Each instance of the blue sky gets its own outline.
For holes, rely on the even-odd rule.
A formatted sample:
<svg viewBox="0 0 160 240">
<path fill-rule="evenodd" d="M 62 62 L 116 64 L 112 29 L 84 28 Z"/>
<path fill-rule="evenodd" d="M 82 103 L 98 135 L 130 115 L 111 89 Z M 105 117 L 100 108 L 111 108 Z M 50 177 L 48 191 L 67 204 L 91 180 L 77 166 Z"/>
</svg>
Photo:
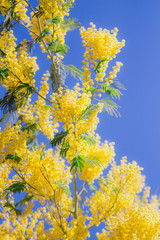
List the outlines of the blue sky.
<svg viewBox="0 0 160 240">
<path fill-rule="evenodd" d="M 97 1 L 85 0 L 76 1 L 76 5 L 71 11 L 72 16 L 78 18 L 81 23 L 84 27 L 88 27 L 90 22 L 94 22 L 98 28 L 101 27 L 110 30 L 115 27 L 119 28 L 118 37 L 119 40 L 126 39 L 126 45 L 117 56 L 117 60 L 123 62 L 124 65 L 119 73 L 118 78 L 125 86 L 128 91 L 123 91 L 123 95 L 118 103 L 120 107 L 121 118 L 112 117 L 104 113 L 100 117 L 100 123 L 98 127 L 98 131 L 102 138 L 102 141 L 106 140 L 115 142 L 116 158 L 118 162 L 122 156 L 127 156 L 129 161 L 137 161 L 139 165 L 144 168 L 143 174 L 146 174 L 146 182 L 152 189 L 152 194 L 160 194 L 160 130 L 160 96 L 159 92 L 160 86 L 160 0 L 140 0 L 101 0 Z M 78 67 L 82 66 L 81 62 L 83 54 L 83 50 L 78 30 L 69 34 L 66 39 L 68 44 L 72 46 L 66 61 L 73 64 Z"/>
</svg>

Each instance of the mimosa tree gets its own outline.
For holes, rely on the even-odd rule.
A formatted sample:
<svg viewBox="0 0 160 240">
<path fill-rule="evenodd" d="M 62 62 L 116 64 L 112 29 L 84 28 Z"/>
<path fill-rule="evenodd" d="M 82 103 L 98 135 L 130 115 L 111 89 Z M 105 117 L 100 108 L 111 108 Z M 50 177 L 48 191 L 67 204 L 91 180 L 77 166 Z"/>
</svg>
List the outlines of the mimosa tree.
<svg viewBox="0 0 160 240">
<path fill-rule="evenodd" d="M 65 43 L 65 36 L 67 32 L 80 27 L 78 20 L 69 16 L 69 10 L 74 4 L 74 0 L 40 0 L 35 2 L 28 0 L 0 0 L 0 10 L 3 18 L 0 28 L 0 84 L 7 90 L 3 97 L 1 93 L 0 105 L 3 115 L 1 120 L 0 141 L 0 239 L 44 240 L 55 239 L 79 240 L 90 239 L 134 240 L 143 239 L 151 240 L 160 239 L 160 221 L 159 200 L 157 196 L 150 196 L 150 190 L 145 185 L 145 177 L 141 174 L 142 170 L 135 161 L 130 163 L 123 157 L 119 166 L 115 161 L 114 144 L 106 141 L 101 143 L 100 137 L 96 132 L 100 112 L 104 110 L 109 114 L 117 116 L 119 114 L 117 105 L 113 100 L 120 97 L 121 91 L 125 87 L 116 79 L 122 63 L 117 61 L 112 71 L 108 72 L 108 64 L 113 65 L 112 61 L 125 44 L 124 40 L 118 42 L 117 35 L 117 27 L 110 31 L 105 29 L 97 29 L 93 22 L 88 29 L 81 27 L 80 32 L 84 49 L 84 56 L 82 70 L 77 69 L 74 64 L 66 65 L 62 61 L 69 48 Z M 37 57 L 48 62 L 48 69 L 43 73 L 39 69 L 37 63 Z M 97 236 L 90 236 L 91 228 L 97 228 Z M 21 32 L 23 28 L 27 39 L 22 39 Z M 19 34 L 15 37 L 14 30 L 19 28 Z M 35 74 L 40 71 L 42 75 L 41 79 Z M 66 77 L 68 81 L 70 88 L 66 84 Z M 69 84 L 74 79 L 75 83 Z"/>
</svg>

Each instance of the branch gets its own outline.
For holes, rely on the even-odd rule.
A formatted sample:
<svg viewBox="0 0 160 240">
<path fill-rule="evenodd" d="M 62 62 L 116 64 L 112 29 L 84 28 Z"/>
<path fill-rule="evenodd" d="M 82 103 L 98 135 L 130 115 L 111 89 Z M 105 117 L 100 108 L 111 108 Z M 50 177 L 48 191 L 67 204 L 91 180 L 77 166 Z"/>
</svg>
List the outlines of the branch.
<svg viewBox="0 0 160 240">
<path fill-rule="evenodd" d="M 74 167 L 73 172 L 73 177 L 74 191 L 74 210 L 75 208 L 74 213 L 74 218 L 77 219 L 78 215 L 78 195 L 77 191 L 76 178 L 76 172 Z"/>
<path fill-rule="evenodd" d="M 78 199 L 80 197 L 85 188 L 85 186 L 89 183 L 85 182 L 82 187 L 82 188 L 78 194 Z"/>
<path fill-rule="evenodd" d="M 120 181 L 120 186 L 118 192 L 117 191 L 115 199 L 111 207 L 106 211 L 104 215 L 106 215 L 98 221 L 100 222 L 104 220 L 105 220 L 107 214 L 108 216 L 109 213 L 114 207 L 118 199 L 118 197 L 121 191 L 125 185 L 129 178 L 129 175 L 127 179 L 126 177 L 126 180 L 122 186 L 121 185 L 121 178 Z M 95 226 L 97 225 L 95 224 L 91 225 L 88 229 L 89 230 Z"/>
<path fill-rule="evenodd" d="M 21 84 L 24 84 L 24 82 L 22 82 L 20 78 L 7 67 L 4 65 L 6 68 L 7 69 L 9 70 L 11 74 L 15 76 L 19 81 Z M 47 99 L 40 94 L 34 90 L 34 89 L 33 87 L 33 92 L 39 96 L 52 105 L 52 103 Z"/>
<path fill-rule="evenodd" d="M 58 89 L 60 86 L 57 75 L 54 63 L 52 54 L 51 53 L 48 49 L 45 41 L 44 40 L 43 38 L 42 41 L 47 53 L 48 53 L 49 57 L 50 57 L 53 70 L 56 82 Z M 39 16 L 37 16 L 38 23 L 40 32 L 40 35 L 42 33 L 42 29 Z"/>
<path fill-rule="evenodd" d="M 27 0 L 24 0 L 33 12 L 36 13 L 32 6 L 30 4 Z"/>
<path fill-rule="evenodd" d="M 13 19 L 17 22 L 15 23 L 18 23 L 23 26 L 23 27 L 27 29 L 27 31 L 28 31 L 34 34 L 38 37 L 39 37 L 39 35 L 33 31 L 23 24 L 23 22 L 19 21 L 15 18 Z"/>
<path fill-rule="evenodd" d="M 10 165 L 11 164 L 6 163 L 10 168 L 14 170 L 19 177 L 26 183 L 29 187 L 38 192 L 38 190 L 25 180 L 25 179 L 15 168 Z M 44 197 L 45 196 L 41 195 L 37 194 L 40 196 Z"/>
</svg>

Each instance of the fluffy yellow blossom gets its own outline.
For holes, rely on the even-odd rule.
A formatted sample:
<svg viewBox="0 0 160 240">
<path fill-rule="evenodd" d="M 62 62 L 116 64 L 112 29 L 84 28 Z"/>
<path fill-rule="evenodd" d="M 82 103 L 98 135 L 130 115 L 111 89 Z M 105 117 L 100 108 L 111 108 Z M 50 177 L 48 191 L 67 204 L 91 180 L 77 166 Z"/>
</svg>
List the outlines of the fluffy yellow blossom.
<svg viewBox="0 0 160 240">
<path fill-rule="evenodd" d="M 15 51 L 17 46 L 15 41 L 17 40 L 14 35 L 12 29 L 9 33 L 4 30 L 1 34 L 0 41 L 0 49 L 4 52 L 5 56 L 5 57 L 1 56 L 0 59 L 0 67 L 9 69 L 8 76 L 0 81 L 1 84 L 8 89 L 10 88 L 17 87 L 17 86 L 22 84 L 23 83 L 21 82 L 31 84 L 29 85 L 34 86 L 35 79 L 34 81 L 35 72 L 39 69 L 36 63 L 36 57 L 30 57 L 27 52 L 26 45 L 26 40 L 25 40 L 21 43 L 22 45 L 19 49 L 19 51 Z"/>
<path fill-rule="evenodd" d="M 96 75 L 95 79 L 97 83 L 97 84 L 103 82 L 104 79 L 106 74 L 106 70 L 108 66 L 109 61 L 110 61 L 117 56 L 116 55 L 124 45 L 124 40 L 121 42 L 118 41 L 116 35 L 117 37 L 117 28 L 116 28 L 110 32 L 110 31 L 105 29 L 103 30 L 101 29 L 97 30 L 94 24 L 90 23 L 91 27 L 87 29 L 86 30 L 83 26 L 80 31 L 80 32 L 82 39 L 83 46 L 87 49 L 86 50 L 84 54 L 83 66 L 84 74 L 84 88 L 87 89 L 94 84 L 94 83 L 91 77 L 91 72 L 92 74 L 90 67 L 95 69 L 94 70 Z M 121 63 L 117 63 L 119 64 L 117 65 L 118 69 L 114 70 L 114 72 L 113 76 L 115 77 Z"/>
<path fill-rule="evenodd" d="M 98 239 L 101 240 L 109 238 L 109 239 L 113 240 L 117 240 L 122 239 L 122 240 L 131 239 L 135 240 L 139 239 L 144 240 L 142 239 L 153 240 L 157 240 L 160 238 L 158 237 L 160 225 L 160 220 L 159 211 L 153 208 L 152 204 L 147 204 L 145 205 L 140 207 L 134 206 L 127 208 L 123 211 L 121 211 L 115 216 L 110 217 L 107 223 L 106 230 L 104 230 L 102 234 L 97 234 Z"/>
<path fill-rule="evenodd" d="M 95 192 L 95 193 L 90 199 L 88 205 L 92 214 L 91 225 L 94 224 L 99 225 L 100 222 L 107 220 L 108 216 L 111 216 L 117 214 L 117 212 L 122 211 L 126 208 L 130 207 L 134 203 L 135 195 L 142 191 L 144 184 L 144 176 L 141 175 L 141 171 L 142 169 L 137 166 L 136 162 L 131 163 L 127 163 L 125 157 L 121 162 L 121 166 L 117 166 L 115 162 L 112 163 L 112 169 L 110 170 L 106 179 L 101 178 L 100 184 L 101 188 Z"/>
<path fill-rule="evenodd" d="M 26 1 L 22 0 L 20 1 L 16 0 L 18 1 L 13 1 L 13 2 L 9 0 L 1 0 L 0 3 L 0 11 L 4 17 L 13 7 L 14 11 L 13 18 L 17 19 L 16 18 L 16 17 L 20 19 L 22 21 L 28 26 L 30 25 L 30 19 L 27 14 L 27 5 Z"/>
<path fill-rule="evenodd" d="M 62 27 L 61 29 L 60 23 L 64 22 L 64 17 L 69 15 L 69 12 L 70 8 L 74 2 L 74 0 L 70 0 L 66 2 L 67 1 L 63 0 L 59 1 L 59 0 L 52 1 L 46 0 L 48 1 L 40 0 L 38 8 L 41 14 L 39 19 L 36 18 L 34 13 L 32 13 L 32 17 L 31 34 L 32 38 L 36 39 L 43 31 L 47 31 L 48 33 L 42 38 L 45 42 L 45 44 L 49 44 L 51 42 L 57 42 L 64 45 L 66 32 Z M 46 21 L 49 19 L 56 19 L 54 18 L 59 18 L 59 22 L 53 25 L 52 21 L 46 25 Z M 46 46 L 45 46 L 43 41 L 39 43 L 41 47 L 43 52 L 47 52 Z M 64 58 L 62 54 L 57 53 L 54 57 L 55 59 L 59 59 Z"/>
</svg>

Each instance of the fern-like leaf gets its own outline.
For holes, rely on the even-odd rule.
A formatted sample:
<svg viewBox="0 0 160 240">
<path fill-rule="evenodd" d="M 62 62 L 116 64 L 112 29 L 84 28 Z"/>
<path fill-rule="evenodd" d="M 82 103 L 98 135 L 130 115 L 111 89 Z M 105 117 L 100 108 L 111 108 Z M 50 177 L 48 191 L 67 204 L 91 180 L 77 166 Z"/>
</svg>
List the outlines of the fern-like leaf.
<svg viewBox="0 0 160 240">
<path fill-rule="evenodd" d="M 27 192 L 24 198 L 24 199 L 21 200 L 15 204 L 15 207 L 20 206 L 24 206 L 27 202 L 31 201 L 31 200 L 34 196 L 33 195 L 29 195 Z"/>
<path fill-rule="evenodd" d="M 117 89 L 120 90 L 118 89 L 125 90 L 126 90 L 125 86 L 120 82 L 115 79 L 110 79 L 114 82 L 110 84 L 111 87 L 115 89 Z"/>
<path fill-rule="evenodd" d="M 8 202 L 7 201 L 4 205 L 4 207 L 6 207 L 10 209 L 10 211 L 14 211 L 18 217 L 19 216 L 22 214 L 22 213 L 23 212 L 17 209 L 16 208 L 14 205 Z"/>
<path fill-rule="evenodd" d="M 73 65 L 69 64 L 71 65 L 64 65 L 64 66 L 68 75 L 69 73 L 74 79 L 78 79 L 83 82 L 83 79 L 84 75 L 82 71 L 77 68 Z"/>
<path fill-rule="evenodd" d="M 88 186 L 90 186 L 90 190 L 94 191 L 95 193 L 97 191 L 97 187 L 95 185 L 91 184 Z"/>
<path fill-rule="evenodd" d="M 37 130 L 37 123 L 28 123 L 20 130 L 24 131 L 27 130 L 28 131 L 33 130 L 31 131 Z"/>
<path fill-rule="evenodd" d="M 5 159 L 8 160 L 6 159 L 11 159 L 15 161 L 17 163 L 19 163 L 22 159 L 16 155 L 10 154 L 8 154 Z"/>
<path fill-rule="evenodd" d="M 65 139 L 69 132 L 70 131 L 63 132 L 65 131 L 61 131 L 61 133 L 57 133 L 51 142 L 52 147 L 56 146 L 61 144 L 64 139 Z"/>
<path fill-rule="evenodd" d="M 69 47 L 65 44 L 64 45 L 58 42 L 51 42 L 50 44 L 49 42 L 48 49 L 48 50 L 53 51 L 55 53 L 60 53 L 66 55 L 68 51 Z"/>
<path fill-rule="evenodd" d="M 83 135 L 79 135 L 81 139 L 85 140 L 90 146 L 96 144 L 96 142 L 93 138 L 88 136 L 89 135 L 81 134 Z"/>
<path fill-rule="evenodd" d="M 0 68 L 0 79 L 3 80 L 9 75 L 10 70 L 7 68 Z M 1 49 L 1 51 L 2 51 L 2 50 Z M 2 52 L 1 53 L 2 55 Z"/>
<path fill-rule="evenodd" d="M 89 106 L 85 109 L 85 111 L 84 109 L 79 117 L 80 120 L 84 120 L 85 119 L 90 115 L 93 110 L 98 109 L 98 105 L 97 104 L 93 104 Z"/>
<path fill-rule="evenodd" d="M 8 195 L 9 194 L 13 192 L 14 193 L 20 193 L 26 190 L 26 184 L 23 180 L 22 182 L 15 181 L 13 184 L 4 190 L 4 194 Z"/>
<path fill-rule="evenodd" d="M 99 167 L 97 166 L 101 167 L 103 166 L 103 165 L 99 159 L 95 157 L 89 156 L 87 156 L 86 159 L 86 163 L 87 163 L 92 167 Z"/>
<path fill-rule="evenodd" d="M 67 18 L 69 19 L 65 19 L 61 24 L 61 28 L 65 30 L 66 31 L 72 31 L 80 27 L 81 25 L 76 18 Z"/>
<path fill-rule="evenodd" d="M 71 194 L 71 192 L 68 186 L 65 185 L 67 184 L 65 184 L 60 181 L 54 181 L 53 183 L 58 185 L 58 187 L 62 189 L 66 194 L 66 195 L 70 196 Z"/>
<path fill-rule="evenodd" d="M 83 171 L 84 167 L 85 169 L 86 162 L 85 158 L 83 156 L 79 155 L 77 156 L 72 159 L 70 171 L 72 171 L 72 170 L 75 166 L 77 170 L 77 168 L 81 171 Z"/>
<path fill-rule="evenodd" d="M 68 151 L 70 147 L 69 140 L 65 140 L 67 141 L 63 141 L 62 146 L 60 150 L 60 156 L 65 157 L 66 157 L 67 151 Z"/>
<path fill-rule="evenodd" d="M 99 73 L 101 68 L 102 67 L 104 62 L 108 61 L 108 59 L 104 59 L 100 61 L 99 61 L 95 69 L 94 68 L 94 72 Z"/>
<path fill-rule="evenodd" d="M 11 125 L 15 124 L 19 117 L 18 111 L 12 111 L 14 112 L 7 111 L 9 112 L 4 113 L 3 117 L 0 119 L 0 123 L 5 124 L 6 124 L 10 123 Z"/>
<path fill-rule="evenodd" d="M 108 114 L 112 116 L 117 116 L 115 117 L 121 116 L 118 110 L 118 106 L 119 107 L 116 103 L 111 100 L 107 99 L 109 98 L 105 98 L 99 101 L 102 102 L 104 105 L 103 110 Z"/>
</svg>

